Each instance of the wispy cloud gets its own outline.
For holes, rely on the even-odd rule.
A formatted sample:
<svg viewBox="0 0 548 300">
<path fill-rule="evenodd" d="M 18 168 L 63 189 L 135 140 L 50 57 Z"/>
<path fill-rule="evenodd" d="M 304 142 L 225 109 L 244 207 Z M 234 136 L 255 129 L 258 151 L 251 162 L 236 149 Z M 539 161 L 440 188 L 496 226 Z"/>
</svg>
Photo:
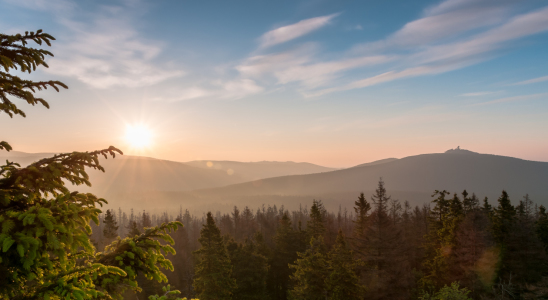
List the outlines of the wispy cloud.
<svg viewBox="0 0 548 300">
<path fill-rule="evenodd" d="M 467 97 L 476 97 L 489 95 L 501 93 L 504 91 L 481 91 L 483 92 L 479 92 L 465 93 L 460 95 L 460 96 Z"/>
<path fill-rule="evenodd" d="M 504 21 L 510 11 L 510 1 L 505 0 L 497 1 L 484 0 L 462 1 L 449 0 L 440 3 L 439 5 L 426 9 L 423 17 L 405 24 L 402 28 L 384 40 L 357 45 L 353 48 L 352 52 L 392 51 L 399 48 L 405 48 L 428 45 L 430 43 L 436 43 L 451 40 L 449 39 L 470 31 L 498 24 Z"/>
<path fill-rule="evenodd" d="M 314 58 L 317 48 L 314 44 L 306 44 L 292 50 L 284 52 L 251 57 L 235 68 L 243 75 L 247 77 L 258 78 L 271 76 L 275 79 L 277 84 L 299 83 L 304 89 L 311 89 L 322 86 L 329 83 L 342 72 L 362 67 L 385 63 L 394 59 L 394 57 L 379 55 L 373 56 L 353 57 L 336 60 L 320 62 Z"/>
<path fill-rule="evenodd" d="M 68 0 L 27 0 L 13 1 L 9 0 L 14 4 L 35 10 L 47 11 L 53 14 L 58 22 L 65 27 L 66 31 L 63 36 L 56 44 L 56 57 L 49 59 L 50 68 L 43 71 L 58 75 L 76 78 L 94 88 L 104 89 L 118 86 L 129 87 L 138 87 L 156 84 L 170 78 L 181 76 L 185 73 L 180 70 L 158 65 L 155 59 L 163 51 L 161 42 L 144 39 L 136 29 L 136 17 L 132 12 L 133 3 L 127 1 L 107 6 L 99 6 L 98 11 L 86 12 L 79 11 L 77 2 Z"/>
<path fill-rule="evenodd" d="M 389 71 L 378 75 L 355 81 L 342 86 L 324 89 L 308 94 L 314 96 L 323 95 L 328 93 L 366 87 L 403 78 L 443 73 L 478 63 L 492 57 L 495 50 L 503 48 L 507 42 L 548 30 L 548 6 L 539 10 L 516 16 L 502 24 L 486 31 L 458 41 L 428 46 L 421 46 L 417 52 L 401 58 L 404 63 L 412 66 L 400 71 Z"/>
<path fill-rule="evenodd" d="M 287 42 L 305 35 L 321 28 L 327 25 L 334 18 L 340 14 L 338 13 L 329 15 L 302 20 L 296 23 L 289 25 L 277 28 L 266 33 L 260 38 L 260 48 L 265 48 L 273 46 L 279 44 Z"/>
<path fill-rule="evenodd" d="M 548 76 L 542 76 L 544 77 L 540 77 L 523 81 L 519 82 L 518 82 L 512 85 L 524 85 L 536 83 L 541 82 L 548 81 Z"/>
<path fill-rule="evenodd" d="M 509 97 L 502 98 L 490 101 L 478 103 L 470 105 L 471 106 L 480 106 L 496 104 L 501 103 L 512 102 L 529 100 L 534 99 L 544 98 L 548 99 L 548 93 L 540 93 L 538 94 L 524 95 Z"/>
</svg>

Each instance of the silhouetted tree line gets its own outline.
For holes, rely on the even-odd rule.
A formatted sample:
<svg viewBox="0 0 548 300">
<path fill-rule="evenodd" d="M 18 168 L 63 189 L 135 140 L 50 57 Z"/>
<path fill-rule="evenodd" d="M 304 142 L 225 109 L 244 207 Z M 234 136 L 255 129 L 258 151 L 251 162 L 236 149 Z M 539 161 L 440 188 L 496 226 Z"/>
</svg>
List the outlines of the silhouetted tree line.
<svg viewBox="0 0 548 300">
<path fill-rule="evenodd" d="M 132 236 L 140 233 L 144 228 L 174 220 L 184 223 L 184 228 L 172 233 L 177 253 L 170 257 L 175 269 L 167 275 L 172 286 L 180 290 L 183 296 L 205 300 L 212 299 L 468 299 L 522 299 L 528 293 L 527 286 L 538 282 L 547 275 L 546 251 L 548 247 L 548 215 L 544 206 L 536 206 L 527 194 L 514 206 L 505 190 L 493 207 L 486 198 L 482 201 L 466 191 L 453 195 L 446 191 L 435 191 L 431 204 L 414 207 L 391 198 L 381 179 L 375 194 L 368 200 L 364 194 L 358 196 L 352 211 L 327 212 L 321 201 L 314 200 L 311 207 L 292 211 L 274 206 L 263 206 L 255 210 L 245 207 L 242 211 L 236 206 L 230 214 L 214 213 L 197 216 L 181 209 L 178 215 L 139 213 L 110 210 L 100 216 L 100 225 L 93 228 L 92 238 L 99 248 L 113 241 L 118 236 Z M 143 279 L 139 281 L 146 295 L 158 293 L 161 285 Z"/>
</svg>

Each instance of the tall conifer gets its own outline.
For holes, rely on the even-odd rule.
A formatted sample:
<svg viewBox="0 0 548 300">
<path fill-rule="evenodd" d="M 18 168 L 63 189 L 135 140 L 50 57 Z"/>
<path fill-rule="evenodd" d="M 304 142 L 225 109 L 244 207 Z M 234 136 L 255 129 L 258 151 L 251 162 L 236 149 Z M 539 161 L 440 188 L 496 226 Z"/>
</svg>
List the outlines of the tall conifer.
<svg viewBox="0 0 548 300">
<path fill-rule="evenodd" d="M 363 287 L 359 285 L 359 278 L 356 273 L 356 269 L 359 265 L 359 261 L 354 259 L 352 252 L 348 246 L 343 233 L 342 230 L 339 230 L 335 244 L 329 254 L 329 273 L 326 279 L 326 285 L 329 291 L 329 299 L 336 300 L 362 299 L 363 291 Z"/>
<path fill-rule="evenodd" d="M 203 226 L 199 240 L 202 247 L 194 252 L 197 258 L 197 263 L 195 267 L 194 287 L 199 299 L 204 300 L 227 300 L 231 299 L 236 286 L 235 280 L 231 277 L 232 269 L 230 260 L 218 227 L 216 225 L 211 212 L 208 212 L 206 222 Z"/>
<path fill-rule="evenodd" d="M 291 268 L 295 269 L 295 273 L 291 277 L 294 283 L 294 286 L 290 293 L 291 299 L 300 300 L 323 300 L 327 298 L 327 288 L 325 283 L 328 273 L 328 261 L 325 244 L 322 237 L 317 238 L 312 237 L 310 244 L 310 248 L 303 253 L 299 253 L 299 259 L 297 259 L 294 265 L 290 265 Z"/>
<path fill-rule="evenodd" d="M 107 210 L 103 221 L 104 223 L 103 235 L 106 239 L 111 241 L 115 238 L 118 237 L 118 226 L 113 213 L 110 212 L 113 210 Z"/>
</svg>

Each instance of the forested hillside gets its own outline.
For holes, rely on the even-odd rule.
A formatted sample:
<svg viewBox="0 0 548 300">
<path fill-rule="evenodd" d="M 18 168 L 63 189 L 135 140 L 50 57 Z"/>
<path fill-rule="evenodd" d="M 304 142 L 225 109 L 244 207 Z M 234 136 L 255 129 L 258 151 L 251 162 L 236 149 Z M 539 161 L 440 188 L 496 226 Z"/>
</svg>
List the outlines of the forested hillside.
<svg viewBox="0 0 548 300">
<path fill-rule="evenodd" d="M 548 268 L 546 252 L 548 248 L 548 216 L 545 207 L 534 203 L 529 195 L 513 195 L 503 191 L 496 200 L 479 199 L 474 193 L 465 191 L 457 193 L 436 190 L 429 203 L 417 206 L 391 198 L 390 183 L 381 181 L 373 195 L 356 194 L 352 208 L 332 211 L 326 209 L 321 201 L 310 200 L 298 210 L 289 210 L 282 206 L 233 207 L 232 212 L 194 215 L 183 207 L 176 213 L 151 214 L 145 211 L 108 210 L 109 218 L 102 214 L 100 226 L 94 227 L 92 238 L 100 249 L 107 239 L 104 234 L 116 225 L 119 236 L 133 235 L 145 227 L 176 219 L 184 224 L 184 228 L 173 234 L 177 254 L 170 256 L 176 271 L 167 274 L 170 283 L 188 297 L 216 298 L 197 286 L 198 280 L 222 280 L 202 268 L 208 259 L 217 261 L 222 256 L 226 262 L 225 271 L 218 270 L 209 272 L 223 272 L 232 282 L 225 282 L 224 292 L 230 291 L 235 299 L 343 299 L 466 299 L 463 294 L 472 299 L 535 299 L 548 296 Z M 205 257 L 202 253 L 209 251 L 203 238 L 218 229 L 217 246 L 227 249 Z M 144 294 L 156 294 L 160 286 L 146 285 Z M 459 295 L 463 298 L 436 298 L 445 293 Z"/>
</svg>

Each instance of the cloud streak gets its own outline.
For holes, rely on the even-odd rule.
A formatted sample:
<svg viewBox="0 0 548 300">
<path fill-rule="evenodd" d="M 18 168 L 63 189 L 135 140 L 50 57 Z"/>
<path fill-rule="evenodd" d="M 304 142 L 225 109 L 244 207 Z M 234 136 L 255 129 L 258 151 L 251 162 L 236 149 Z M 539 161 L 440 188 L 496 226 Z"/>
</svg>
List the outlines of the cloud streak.
<svg viewBox="0 0 548 300">
<path fill-rule="evenodd" d="M 479 106 L 490 105 L 494 104 L 512 102 L 529 100 L 533 99 L 546 98 L 548 99 L 548 93 L 538 93 L 540 94 L 524 95 L 509 97 L 502 98 L 486 102 L 478 103 L 470 105 L 471 106 Z"/>
<path fill-rule="evenodd" d="M 494 55 L 494 51 L 503 48 L 507 42 L 542 32 L 548 30 L 548 6 L 539 10 L 514 17 L 501 25 L 459 41 L 424 47 L 417 52 L 407 56 L 402 59 L 407 65 L 415 65 L 400 71 L 390 71 L 377 75 L 352 82 L 342 86 L 324 89 L 308 94 L 314 96 L 318 96 L 334 92 L 362 88 L 399 79 L 427 75 L 438 74 L 458 69 L 484 61 Z"/>
<path fill-rule="evenodd" d="M 277 28 L 266 33 L 260 38 L 260 44 L 259 48 L 263 49 L 279 44 L 287 42 L 305 35 L 317 30 L 329 24 L 331 20 L 339 15 L 339 12 L 334 14 L 318 17 L 302 20 L 296 23 L 289 25 Z"/>
<path fill-rule="evenodd" d="M 541 82 L 548 81 L 548 76 L 542 76 L 544 77 L 540 77 L 532 79 L 519 82 L 518 82 L 512 85 L 524 85 L 537 83 Z"/>
<path fill-rule="evenodd" d="M 54 7 L 63 7 L 59 10 L 53 10 L 42 0 L 27 0 L 18 4 L 38 10 L 49 10 L 56 15 L 58 22 L 66 28 L 68 34 L 56 44 L 56 57 L 49 59 L 50 68 L 44 70 L 46 72 L 58 75 L 72 77 L 94 88 L 101 89 L 116 87 L 129 87 L 133 88 L 153 85 L 171 78 L 179 77 L 185 74 L 182 70 L 169 68 L 158 64 L 155 60 L 162 51 L 162 46 L 160 42 L 148 40 L 140 36 L 134 25 L 134 17 L 128 7 L 120 6 L 101 6 L 98 12 L 90 12 L 83 15 L 76 12 L 77 3 L 66 0 L 58 0 L 52 1 Z M 91 19 L 90 23 L 81 20 Z"/>
</svg>

